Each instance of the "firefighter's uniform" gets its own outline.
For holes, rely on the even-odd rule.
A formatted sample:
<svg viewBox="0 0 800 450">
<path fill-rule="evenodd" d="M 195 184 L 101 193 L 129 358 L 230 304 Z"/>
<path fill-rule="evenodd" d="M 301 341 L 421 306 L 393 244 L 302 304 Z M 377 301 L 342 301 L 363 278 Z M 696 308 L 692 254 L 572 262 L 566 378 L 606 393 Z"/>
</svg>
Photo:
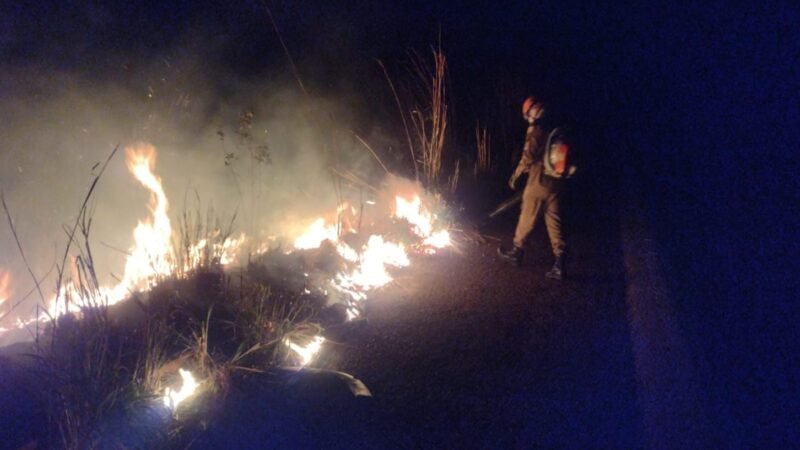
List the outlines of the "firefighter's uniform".
<svg viewBox="0 0 800 450">
<path fill-rule="evenodd" d="M 520 161 L 515 171 L 513 179 L 517 178 L 523 173 L 528 173 L 528 179 L 523 193 L 521 211 L 514 238 L 514 247 L 523 248 L 526 240 L 533 229 L 540 211 L 542 212 L 553 252 L 558 260 L 563 254 L 566 247 L 563 237 L 560 207 L 560 197 L 564 181 L 544 175 L 543 163 L 545 142 L 549 131 L 544 124 L 544 120 L 540 119 L 530 124 L 527 130 L 525 143 Z"/>
<path fill-rule="evenodd" d="M 562 234 L 560 202 L 564 174 L 568 176 L 574 173 L 575 167 L 567 167 L 568 145 L 562 142 L 548 149 L 547 141 L 551 133 L 558 131 L 548 126 L 543 105 L 533 97 L 527 97 L 523 103 L 522 108 L 523 118 L 529 122 L 521 159 L 509 182 L 510 188 L 515 189 L 517 179 L 524 173 L 528 173 L 528 180 L 523 192 L 521 212 L 516 229 L 513 248 L 507 250 L 498 247 L 498 256 L 519 266 L 523 259 L 525 242 L 533 229 L 539 214 L 543 213 L 555 260 L 553 268 L 544 275 L 548 278 L 560 280 L 564 277 L 564 260 L 566 245 Z"/>
</svg>

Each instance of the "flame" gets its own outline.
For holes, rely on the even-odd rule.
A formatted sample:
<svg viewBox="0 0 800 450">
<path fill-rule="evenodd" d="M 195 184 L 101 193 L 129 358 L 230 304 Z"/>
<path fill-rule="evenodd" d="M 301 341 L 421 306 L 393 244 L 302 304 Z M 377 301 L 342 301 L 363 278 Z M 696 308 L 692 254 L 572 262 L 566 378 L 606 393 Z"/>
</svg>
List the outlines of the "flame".
<svg viewBox="0 0 800 450">
<path fill-rule="evenodd" d="M 129 256 L 126 261 L 123 278 L 121 284 L 127 290 L 141 289 L 150 287 L 156 277 L 172 274 L 174 267 L 174 259 L 172 253 L 171 238 L 172 232 L 170 220 L 168 214 L 168 201 L 163 189 L 160 178 L 153 174 L 155 163 L 155 149 L 152 145 L 141 143 L 126 149 L 126 163 L 129 170 L 143 186 L 151 192 L 149 207 L 152 216 L 151 220 L 140 222 L 134 230 L 134 245 Z"/>
<path fill-rule="evenodd" d="M 207 256 L 217 260 L 218 263 L 224 266 L 233 264 L 239 260 L 240 254 L 247 237 L 244 233 L 240 233 L 238 237 L 227 238 L 220 242 L 212 242 L 210 245 L 208 239 L 202 239 L 188 249 L 188 261 L 185 262 L 183 267 L 184 271 L 188 271 L 203 264 Z M 220 233 L 215 233 L 215 237 Z"/>
<path fill-rule="evenodd" d="M 236 263 L 239 259 L 241 250 L 247 238 L 244 233 L 240 233 L 239 238 L 227 238 L 222 244 L 218 244 L 219 248 L 219 262 L 223 265 L 228 265 Z"/>
<path fill-rule="evenodd" d="M 449 232 L 443 229 L 434 232 L 434 224 L 436 216 L 425 209 L 422 204 L 422 201 L 419 195 L 414 195 L 411 200 L 407 200 L 401 196 L 396 196 L 396 208 L 394 214 L 396 218 L 405 220 L 413 226 L 412 231 L 419 237 L 423 239 L 422 245 L 429 247 L 426 253 L 433 253 L 437 249 L 441 249 L 452 245 L 452 243 Z"/>
<path fill-rule="evenodd" d="M 410 201 L 400 196 L 396 196 L 396 208 L 394 213 L 395 217 L 407 220 L 413 226 L 413 230 L 416 235 L 423 237 L 430 236 L 433 230 L 431 216 L 426 211 L 422 210 L 422 203 L 419 195 L 415 195 Z"/>
<path fill-rule="evenodd" d="M 387 270 L 387 266 L 405 267 L 410 264 L 408 256 L 402 244 L 387 242 L 379 235 L 371 235 L 366 245 L 359 252 L 344 242 L 339 242 L 335 226 L 331 225 L 326 225 L 324 219 L 319 218 L 299 237 L 295 241 L 295 248 L 299 250 L 319 247 L 323 241 L 327 240 L 335 244 L 338 254 L 345 260 L 356 265 L 351 271 L 339 273 L 335 278 L 334 286 L 340 291 L 347 295 L 351 303 L 358 303 L 366 299 L 366 292 L 385 285 L 393 280 Z M 357 308 L 350 306 L 348 314 L 351 319 L 358 316 Z"/>
<path fill-rule="evenodd" d="M 173 274 L 175 267 L 171 242 L 172 232 L 170 220 L 168 216 L 168 201 L 159 177 L 154 174 L 156 151 L 152 144 L 140 143 L 126 148 L 126 164 L 130 172 L 151 194 L 148 205 L 151 215 L 149 219 L 138 223 L 133 232 L 134 243 L 126 260 L 122 279 L 114 287 L 100 287 L 97 300 L 107 305 L 116 304 L 128 297 L 132 291 L 151 289 L 158 279 Z M 91 299 L 83 298 L 83 293 L 74 282 L 66 285 L 58 297 L 51 300 L 47 315 L 43 313 L 39 320 L 43 320 L 47 317 L 57 317 L 67 313 L 79 313 L 81 304 L 87 304 Z"/>
<path fill-rule="evenodd" d="M 366 245 L 358 251 L 344 242 L 340 242 L 336 226 L 328 223 L 322 218 L 318 218 L 294 242 L 295 249 L 302 250 L 317 248 L 326 240 L 334 244 L 339 255 L 354 266 L 348 271 L 338 273 L 333 281 L 334 288 L 346 295 L 348 301 L 347 310 L 350 320 L 360 315 L 358 304 L 366 300 L 368 292 L 390 283 L 393 279 L 388 271 L 389 267 L 403 268 L 411 264 L 404 244 L 388 242 L 380 235 L 371 235 Z M 392 214 L 395 218 L 405 220 L 411 227 L 412 231 L 420 240 L 416 247 L 422 247 L 426 253 L 433 253 L 437 250 L 453 245 L 449 233 L 446 229 L 435 230 L 436 216 L 425 209 L 420 194 L 412 194 L 410 199 L 400 195 L 394 197 L 394 210 Z M 336 210 L 338 215 L 342 215 L 342 207 Z"/>
<path fill-rule="evenodd" d="M 304 366 L 310 363 L 319 352 L 323 343 L 325 342 L 325 338 L 321 336 L 315 336 L 311 342 L 305 346 L 302 346 L 287 340 L 287 344 L 289 348 L 300 356 L 301 360 L 301 366 Z"/>
<path fill-rule="evenodd" d="M 446 230 L 440 230 L 433 233 L 429 236 L 423 240 L 423 244 L 437 249 L 441 249 L 452 245 L 452 243 L 449 232 Z"/>
<path fill-rule="evenodd" d="M 350 304 L 347 309 L 348 320 L 352 320 L 360 315 L 358 304 L 367 299 L 367 292 L 390 283 L 393 279 L 387 270 L 387 266 L 404 267 L 411 265 L 403 245 L 387 242 L 380 235 L 372 235 L 362 252 L 357 255 L 357 267 L 350 272 L 338 274 L 334 282 L 334 287 L 348 296 Z M 344 246 L 349 251 L 355 253 L 351 248 Z M 340 245 L 339 250 L 341 255 L 342 250 Z"/>
<path fill-rule="evenodd" d="M 422 250 L 429 253 L 452 245 L 449 232 L 437 224 L 438 218 L 423 201 L 420 189 L 403 191 L 403 195 L 395 195 L 400 189 L 389 188 L 381 203 L 391 207 L 373 209 L 390 212 L 393 218 L 407 222 L 413 234 L 418 240 L 414 243 L 391 242 L 379 234 L 372 234 L 362 247 L 356 248 L 340 239 L 340 234 L 354 232 L 354 223 L 361 225 L 361 213 L 353 206 L 343 202 L 336 210 L 335 219 L 328 221 L 322 217 L 315 219 L 294 242 L 294 249 L 301 250 L 317 248 L 325 241 L 330 241 L 348 267 L 336 274 L 331 283 L 344 297 L 348 316 L 351 320 L 360 315 L 360 305 L 372 291 L 394 281 L 389 269 L 408 267 L 411 263 L 407 249 Z M 188 248 L 188 261 L 182 261 L 179 268 L 172 244 L 172 230 L 168 213 L 169 203 L 160 179 L 155 173 L 156 150 L 151 144 L 141 143 L 126 148 L 126 164 L 129 171 L 150 194 L 148 205 L 150 216 L 138 223 L 133 232 L 133 241 L 120 283 L 110 287 L 101 287 L 99 295 L 107 305 L 115 304 L 128 297 L 132 291 L 149 290 L 162 278 L 186 272 L 208 260 L 209 256 L 222 265 L 231 264 L 238 260 L 246 238 L 244 232 L 235 238 L 220 240 L 218 231 Z M 66 285 L 51 309 L 49 317 L 56 317 L 67 312 L 78 312 L 83 293 L 75 282 Z M 180 368 L 182 384 L 179 390 L 167 388 L 163 398 L 164 404 L 173 411 L 198 388 L 198 383 L 189 371 Z M 306 346 L 286 339 L 285 343 L 299 358 L 303 366 L 311 363 L 321 350 L 325 338 L 316 335 Z M 0 305 L 10 297 L 10 275 L 0 270 Z M 271 246 L 254 241 L 255 253 L 262 253 Z M 31 323 L 18 320 L 17 326 L 21 327 Z M 375 201 L 367 200 L 366 204 L 375 205 Z"/>
<path fill-rule="evenodd" d="M 340 287 L 353 287 L 363 291 L 373 289 L 384 285 L 392 281 L 392 278 L 386 270 L 386 266 L 403 267 L 409 266 L 410 262 L 402 244 L 387 243 L 380 235 L 372 235 L 359 258 L 359 264 L 354 271 L 346 275 L 340 274 L 338 278 Z"/>
<path fill-rule="evenodd" d="M 168 212 L 169 203 L 163 188 L 160 177 L 154 174 L 156 155 L 156 150 L 151 144 L 139 143 L 126 148 L 126 164 L 129 171 L 150 193 L 148 205 L 150 217 L 138 223 L 133 232 L 133 243 L 129 250 L 129 255 L 126 259 L 122 278 L 116 285 L 99 287 L 97 293 L 89 293 L 92 298 L 83 298 L 86 294 L 75 281 L 66 283 L 57 295 L 50 299 L 47 311 L 27 320 L 17 319 L 16 327 L 21 328 L 38 321 L 46 322 L 53 318 L 69 313 L 79 314 L 82 305 L 93 304 L 113 305 L 127 298 L 131 292 L 149 290 L 162 278 L 176 274 L 176 260 L 172 245 L 172 230 Z M 189 251 L 189 260 L 183 268 L 188 271 L 201 263 L 206 246 L 210 246 L 209 253 L 223 265 L 228 265 L 238 261 L 240 252 L 246 239 L 245 233 L 241 233 L 238 237 L 224 239 L 222 242 L 214 242 L 210 244 L 205 240 L 198 242 Z M 10 275 L 0 270 L 0 306 L 11 296 L 10 284 Z M 0 333 L 8 330 L 3 328 Z"/>
<path fill-rule="evenodd" d="M 13 291 L 11 285 L 11 273 L 1 270 L 0 271 L 0 306 L 2 306 L 6 301 L 10 299 L 13 294 Z"/>
<path fill-rule="evenodd" d="M 165 390 L 165 394 L 163 398 L 164 405 L 168 407 L 170 410 L 175 411 L 182 402 L 194 394 L 199 385 L 190 371 L 180 368 L 179 373 L 182 379 L 180 390 L 175 390 L 169 387 Z"/>
<path fill-rule="evenodd" d="M 328 240 L 334 243 L 338 241 L 338 233 L 336 225 L 326 225 L 324 218 L 319 218 L 312 223 L 303 234 L 294 240 L 294 246 L 296 249 L 303 250 L 315 248 L 319 247 L 324 241 Z"/>
</svg>

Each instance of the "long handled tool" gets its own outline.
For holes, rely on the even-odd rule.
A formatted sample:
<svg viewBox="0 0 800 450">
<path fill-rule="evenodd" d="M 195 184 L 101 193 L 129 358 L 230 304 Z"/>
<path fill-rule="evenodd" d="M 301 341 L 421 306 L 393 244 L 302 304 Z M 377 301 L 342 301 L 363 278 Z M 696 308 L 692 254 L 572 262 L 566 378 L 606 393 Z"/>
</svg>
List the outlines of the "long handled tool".
<svg viewBox="0 0 800 450">
<path fill-rule="evenodd" d="M 518 191 L 515 195 L 501 203 L 488 215 L 489 218 L 493 218 L 510 208 L 518 203 L 520 203 L 522 199 L 523 191 Z"/>
</svg>

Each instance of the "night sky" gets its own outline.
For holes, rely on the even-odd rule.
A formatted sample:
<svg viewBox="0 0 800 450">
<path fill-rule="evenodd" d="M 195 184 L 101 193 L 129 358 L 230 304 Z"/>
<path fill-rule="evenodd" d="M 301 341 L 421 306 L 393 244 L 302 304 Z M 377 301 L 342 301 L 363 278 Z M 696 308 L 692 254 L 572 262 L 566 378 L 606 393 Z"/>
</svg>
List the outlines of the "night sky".
<svg viewBox="0 0 800 450">
<path fill-rule="evenodd" d="M 376 59 L 385 62 L 391 73 L 401 79 L 410 50 L 426 55 L 439 41 L 448 57 L 455 147 L 467 148 L 477 119 L 519 141 L 524 130 L 518 115 L 519 102 L 531 91 L 545 97 L 590 140 L 602 141 L 614 154 L 591 154 L 585 159 L 596 168 L 591 182 L 619 183 L 600 171 L 608 167 L 631 166 L 651 209 L 642 213 L 651 220 L 675 294 L 676 307 L 689 338 L 707 343 L 698 346 L 708 392 L 715 405 L 717 428 L 734 441 L 758 446 L 767 432 L 797 437 L 799 412 L 797 391 L 800 371 L 798 351 L 796 258 L 800 253 L 794 231 L 800 224 L 797 170 L 800 116 L 800 8 L 796 2 L 753 2 L 739 7 L 730 2 L 613 2 L 551 1 L 499 2 L 267 1 L 282 35 L 312 96 L 346 99 L 346 106 L 360 111 L 352 126 L 401 138 L 395 107 Z M 144 94 L 166 69 L 160 61 L 187 58 L 195 62 L 176 79 L 204 79 L 204 91 L 217 98 L 234 99 L 251 83 L 295 84 L 286 59 L 262 2 L 4 2 L 0 7 L 0 102 L 6 119 L 36 105 L 41 84 L 30 86 L 21 72 L 62 84 L 67 78 L 83 89 L 112 88 Z M 0 188 L 13 193 L 24 182 L 10 178 L 12 171 L 1 171 Z M 0 162 L 8 166 L 20 149 L 0 144 Z M 17 258 L 2 240 L 4 265 Z M 193 119 L 186 126 L 202 129 L 204 122 Z M 509 160 L 514 144 L 501 147 Z M 66 208 L 53 219 L 63 222 Z M 499 186 L 509 174 L 498 173 Z M 208 118 L 218 111 L 209 106 Z"/>
</svg>

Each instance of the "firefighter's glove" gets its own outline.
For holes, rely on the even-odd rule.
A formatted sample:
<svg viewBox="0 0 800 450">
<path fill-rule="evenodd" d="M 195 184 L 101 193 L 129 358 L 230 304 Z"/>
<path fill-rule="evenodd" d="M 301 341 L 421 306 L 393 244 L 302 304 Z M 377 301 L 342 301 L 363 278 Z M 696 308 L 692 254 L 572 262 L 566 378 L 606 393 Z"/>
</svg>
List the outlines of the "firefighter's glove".
<svg viewBox="0 0 800 450">
<path fill-rule="evenodd" d="M 516 190 L 516 184 L 520 175 L 515 172 L 510 178 L 508 182 L 508 186 L 509 186 L 511 190 Z"/>
<path fill-rule="evenodd" d="M 521 170 L 517 169 L 512 175 L 509 180 L 508 184 L 512 191 L 517 189 L 517 182 L 520 177 L 524 172 L 525 171 Z"/>
</svg>

